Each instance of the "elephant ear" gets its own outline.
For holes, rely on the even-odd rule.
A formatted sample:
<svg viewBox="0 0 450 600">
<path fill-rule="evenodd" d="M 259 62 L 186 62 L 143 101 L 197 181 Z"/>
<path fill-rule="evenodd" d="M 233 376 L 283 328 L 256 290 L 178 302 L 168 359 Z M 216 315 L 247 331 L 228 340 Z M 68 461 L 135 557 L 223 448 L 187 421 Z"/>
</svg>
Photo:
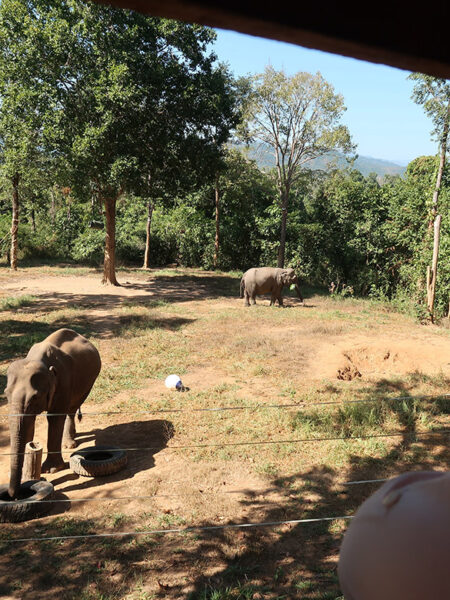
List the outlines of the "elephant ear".
<svg viewBox="0 0 450 600">
<path fill-rule="evenodd" d="M 283 285 L 284 283 L 284 270 L 278 270 L 276 274 L 276 280 L 278 284 Z"/>
<path fill-rule="evenodd" d="M 281 281 L 284 285 L 285 284 L 289 283 L 290 279 L 290 274 L 288 270 L 283 270 L 281 273 Z"/>
</svg>

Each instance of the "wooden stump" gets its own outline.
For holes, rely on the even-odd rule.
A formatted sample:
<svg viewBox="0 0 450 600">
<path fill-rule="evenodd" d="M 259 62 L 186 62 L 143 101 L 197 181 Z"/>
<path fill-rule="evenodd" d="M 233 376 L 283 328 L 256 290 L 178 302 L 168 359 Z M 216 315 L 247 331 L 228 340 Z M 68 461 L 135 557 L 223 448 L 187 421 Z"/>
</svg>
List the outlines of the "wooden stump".
<svg viewBox="0 0 450 600">
<path fill-rule="evenodd" d="M 41 468 L 43 449 L 40 443 L 32 441 L 26 444 L 25 450 L 23 474 L 23 481 L 35 480 L 39 480 L 41 475 Z"/>
</svg>

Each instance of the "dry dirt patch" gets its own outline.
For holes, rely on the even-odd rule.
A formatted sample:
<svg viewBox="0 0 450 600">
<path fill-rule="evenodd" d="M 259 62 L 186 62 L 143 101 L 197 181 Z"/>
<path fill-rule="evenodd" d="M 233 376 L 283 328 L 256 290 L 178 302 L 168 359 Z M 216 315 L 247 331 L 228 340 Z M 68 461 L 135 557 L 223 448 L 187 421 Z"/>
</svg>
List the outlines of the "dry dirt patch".
<svg viewBox="0 0 450 600">
<path fill-rule="evenodd" d="M 373 319 L 359 318 L 360 305 L 333 304 L 319 296 L 309 300 L 305 309 L 292 301 L 290 308 L 268 307 L 266 299 L 246 310 L 237 295 L 233 298 L 207 286 L 214 274 L 198 274 L 197 278 L 186 273 L 177 278 L 132 274 L 121 275 L 122 287 L 101 286 L 99 275 L 54 277 L 48 276 L 3 279 L 2 295 L 33 294 L 38 300 L 29 308 L 6 314 L 5 321 L 38 319 L 48 325 L 57 322 L 70 327 L 74 318 L 89 324 L 92 337 L 101 350 L 103 362 L 102 380 L 85 407 L 85 416 L 78 429 L 81 448 L 95 443 L 148 450 L 130 453 L 127 469 L 103 479 L 77 477 L 66 470 L 48 477 L 55 483 L 60 498 L 99 500 L 61 505 L 49 518 L 11 528 L 11 536 L 59 533 L 53 518 L 68 518 L 77 533 L 88 520 L 94 532 L 213 525 L 347 514 L 374 488 L 354 489 L 344 497 L 338 488 L 344 479 L 375 478 L 410 468 L 449 467 L 445 440 L 414 446 L 407 438 L 365 445 L 352 443 L 319 445 L 282 444 L 214 449 L 182 449 L 197 444 L 285 439 L 305 435 L 290 428 L 290 412 L 272 409 L 218 413 L 170 413 L 170 409 L 208 408 L 244 404 L 283 404 L 329 398 L 328 391 L 357 398 L 359 383 L 374 387 L 381 379 L 401 379 L 416 372 L 450 379 L 450 337 L 436 328 L 424 328 L 401 316 L 372 314 Z M 298 597 L 300 588 L 305 599 L 320 598 L 318 589 L 339 596 L 334 573 L 341 527 L 334 523 L 334 529 L 285 526 L 249 534 L 238 531 L 196 536 L 148 538 L 138 541 L 123 540 L 116 548 L 88 543 L 76 545 L 77 561 L 58 567 L 66 579 L 66 596 L 61 595 L 62 586 L 49 574 L 48 561 L 36 545 L 23 560 L 4 546 L 2 559 L 9 594 L 15 598 L 32 598 L 45 593 L 47 598 L 119 599 L 156 598 L 179 599 L 195 591 L 194 599 L 208 600 L 212 595 L 202 595 L 206 585 L 219 589 L 251 581 L 257 586 L 254 598 Z M 186 394 L 171 393 L 163 387 L 164 367 L 183 367 L 182 380 L 192 389 Z M 14 588 L 12 581 L 22 579 L 23 564 L 35 567 L 23 588 Z M 37 419 L 36 439 L 46 442 L 46 418 Z M 72 548 L 54 545 L 51 552 L 62 561 Z M 0 458 L 1 481 L 8 479 L 8 457 Z M 1 451 L 8 452 L 7 430 L 1 429 Z M 136 411 L 136 414 L 94 415 L 109 410 Z M 135 319 L 135 327 L 122 332 L 118 327 L 129 323 L 123 319 Z M 295 588 L 296 583 L 307 580 L 315 587 Z M 150 414 L 153 407 L 168 409 L 166 413 Z M 147 316 L 158 327 L 145 329 Z M 177 317 L 176 327 L 167 326 Z"/>
<path fill-rule="evenodd" d="M 399 377 L 411 373 L 424 373 L 430 375 L 436 375 L 441 373 L 445 376 L 450 376 L 450 361 L 449 342 L 447 338 L 427 333 L 425 329 L 420 339 L 415 339 L 415 336 L 393 339 L 387 334 L 361 338 L 357 336 L 344 336 L 339 340 L 325 344 L 317 351 L 311 371 L 311 376 L 318 378 L 334 378 L 349 381 L 355 378 L 362 378 L 366 380 L 373 380 L 382 377 Z"/>
</svg>

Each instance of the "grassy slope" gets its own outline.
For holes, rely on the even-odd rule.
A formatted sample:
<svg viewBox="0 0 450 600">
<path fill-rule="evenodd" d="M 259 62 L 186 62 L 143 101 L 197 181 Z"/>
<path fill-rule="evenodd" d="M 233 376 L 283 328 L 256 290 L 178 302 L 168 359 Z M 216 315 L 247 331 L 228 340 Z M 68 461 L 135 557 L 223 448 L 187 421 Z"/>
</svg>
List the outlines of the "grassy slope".
<svg viewBox="0 0 450 600">
<path fill-rule="evenodd" d="M 449 425 L 449 401 L 384 401 L 388 397 L 444 394 L 448 391 L 449 373 L 404 372 L 394 375 L 341 381 L 335 377 L 313 377 L 310 370 L 318 348 L 345 338 L 412 336 L 416 343 L 429 332 L 406 318 L 370 302 L 351 300 L 336 301 L 306 292 L 306 309 L 289 300 L 285 310 L 261 305 L 246 310 L 236 298 L 238 285 L 237 275 L 168 270 L 151 274 L 155 295 L 150 299 L 123 298 L 108 305 L 107 319 L 88 298 L 74 295 L 73 301 L 56 304 L 29 294 L 1 300 L 0 383 L 4 381 L 7 364 L 57 327 L 71 326 L 89 337 L 100 349 L 104 366 L 86 410 L 135 410 L 182 409 L 187 412 L 164 414 L 166 430 L 160 456 L 169 461 L 168 482 L 151 483 L 150 493 L 167 490 L 184 495 L 181 502 L 162 511 L 149 502 L 131 510 L 112 502 L 98 512 L 89 513 L 90 506 L 25 524 L 2 526 L 2 537 L 67 535 L 239 522 L 258 522 L 350 514 L 373 491 L 374 485 L 344 487 L 344 481 L 382 478 L 412 468 L 449 468 L 449 455 L 443 435 L 416 436 Z M 34 598 L 37 590 L 51 597 L 93 600 L 168 598 L 214 599 L 275 598 L 334 599 L 340 596 L 336 573 L 336 560 L 345 522 L 340 520 L 316 524 L 166 536 L 152 536 L 107 540 L 34 543 L 23 546 L 3 544 L 1 560 L 4 576 L 0 583 L 0 594 L 18 598 Z M 219 475 L 243 470 L 258 489 L 229 504 L 221 500 Z M 170 371 L 179 373 L 192 390 L 174 397 L 164 391 L 162 380 Z M 24 276 L 73 276 L 77 269 L 47 268 L 43 271 L 29 269 Z M 99 427 L 129 427 L 130 416 L 103 416 Z M 189 412 L 193 408 L 209 408 L 213 405 L 237 409 L 223 412 Z M 176 469 L 193 480 L 183 489 L 177 489 Z M 4 421 L 0 422 L 0 445 L 7 450 L 7 429 Z M 355 436 L 380 435 L 397 431 L 400 436 L 350 440 Z M 300 443 L 293 440 L 331 437 L 346 439 Z M 272 405 L 304 403 L 303 408 L 275 409 Z M 358 400 L 368 402 L 320 406 L 323 402 Z M 199 446 L 215 445 L 170 451 L 173 446 Z M 122 272 L 122 279 L 136 277 L 136 272 Z M 238 445 L 242 442 L 276 442 L 259 445 Z M 5 270 L 0 276 L 4 281 L 10 277 Z M 448 331 L 435 334 L 448 339 Z"/>
</svg>

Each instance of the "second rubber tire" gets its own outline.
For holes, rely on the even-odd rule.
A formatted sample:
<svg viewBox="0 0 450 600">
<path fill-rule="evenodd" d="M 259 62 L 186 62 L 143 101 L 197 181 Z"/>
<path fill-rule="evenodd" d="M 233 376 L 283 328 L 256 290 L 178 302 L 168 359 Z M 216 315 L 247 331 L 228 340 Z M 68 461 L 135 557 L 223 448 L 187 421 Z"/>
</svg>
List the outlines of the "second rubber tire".
<svg viewBox="0 0 450 600">
<path fill-rule="evenodd" d="M 94 446 L 78 450 L 71 455 L 69 465 L 72 471 L 80 475 L 91 477 L 105 476 L 116 473 L 126 466 L 127 462 L 127 457 L 125 451 L 119 448 L 103 446 Z"/>
</svg>

